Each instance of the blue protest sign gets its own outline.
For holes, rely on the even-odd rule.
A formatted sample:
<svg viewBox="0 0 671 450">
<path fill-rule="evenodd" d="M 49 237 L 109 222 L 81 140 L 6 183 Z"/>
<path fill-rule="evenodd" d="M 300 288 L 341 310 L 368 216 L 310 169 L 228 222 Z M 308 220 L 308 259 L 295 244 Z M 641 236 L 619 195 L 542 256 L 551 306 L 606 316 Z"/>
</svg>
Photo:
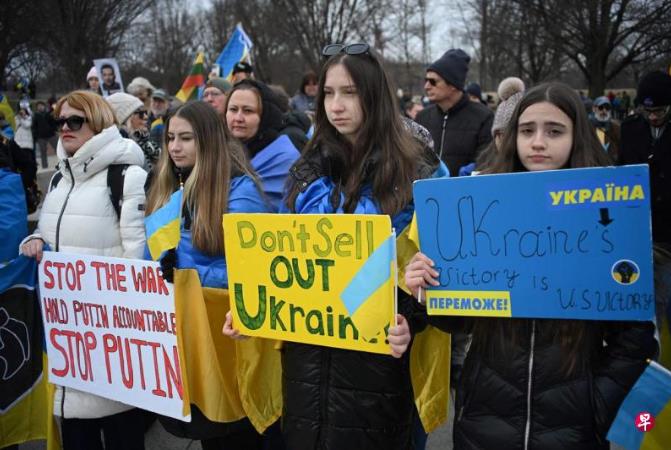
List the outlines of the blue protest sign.
<svg viewBox="0 0 671 450">
<path fill-rule="evenodd" d="M 654 316 L 654 305 L 648 165 L 594 168 L 422 180 L 415 183 L 414 192 L 421 251 L 433 260 L 439 273 L 440 286 L 426 290 L 428 314 L 475 316 L 614 320 L 651 320 Z"/>
</svg>

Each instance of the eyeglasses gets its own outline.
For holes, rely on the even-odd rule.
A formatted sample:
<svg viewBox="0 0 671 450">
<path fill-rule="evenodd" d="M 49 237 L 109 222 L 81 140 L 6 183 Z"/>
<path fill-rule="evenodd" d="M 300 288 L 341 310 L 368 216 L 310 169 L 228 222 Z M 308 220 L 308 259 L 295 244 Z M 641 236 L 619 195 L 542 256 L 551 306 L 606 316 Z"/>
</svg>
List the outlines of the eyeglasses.
<svg viewBox="0 0 671 450">
<path fill-rule="evenodd" d="M 439 80 L 438 80 L 435 78 L 426 77 L 425 80 L 424 78 L 425 83 L 429 83 L 430 85 L 434 87 L 438 84 Z"/>
<path fill-rule="evenodd" d="M 138 115 L 141 118 L 147 118 L 148 116 L 148 112 L 145 110 L 139 110 L 134 112 L 134 114 Z"/>
<path fill-rule="evenodd" d="M 664 106 L 662 107 L 645 107 L 642 109 L 642 113 L 646 116 L 654 115 L 654 116 L 658 117 L 662 117 L 669 113 L 668 112 L 671 108 L 671 106 Z"/>
<path fill-rule="evenodd" d="M 88 121 L 85 117 L 77 116 L 71 116 L 66 118 L 58 118 L 56 121 L 58 131 L 61 131 L 64 125 L 67 124 L 68 128 L 72 131 L 77 131 L 81 129 L 84 123 Z"/>
<path fill-rule="evenodd" d="M 608 104 L 605 104 L 597 106 L 597 109 L 600 110 L 610 111 L 611 110 L 611 106 Z"/>
<path fill-rule="evenodd" d="M 210 97 L 215 98 L 219 96 L 224 95 L 222 92 L 213 89 L 213 90 L 208 91 L 203 93 L 203 98 L 207 98 Z"/>
<path fill-rule="evenodd" d="M 343 52 L 348 55 L 356 55 L 367 54 L 370 49 L 369 45 L 365 43 L 356 43 L 347 45 L 343 44 L 330 44 L 325 46 L 322 51 L 322 56 L 327 57 L 331 57 Z"/>
</svg>

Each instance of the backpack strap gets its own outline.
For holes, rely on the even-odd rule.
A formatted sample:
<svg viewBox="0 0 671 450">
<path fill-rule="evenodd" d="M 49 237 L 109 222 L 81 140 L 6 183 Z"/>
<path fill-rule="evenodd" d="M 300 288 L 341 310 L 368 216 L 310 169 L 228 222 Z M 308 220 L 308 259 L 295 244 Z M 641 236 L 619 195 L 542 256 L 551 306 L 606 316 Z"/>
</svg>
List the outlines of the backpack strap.
<svg viewBox="0 0 671 450">
<path fill-rule="evenodd" d="M 62 173 L 58 170 L 57 170 L 51 179 L 47 192 L 51 192 L 54 188 L 55 189 L 58 184 L 62 178 L 63 177 Z"/>
<path fill-rule="evenodd" d="M 110 194 L 110 198 L 118 219 L 120 219 L 122 203 L 123 203 L 123 193 L 125 173 L 130 164 L 113 164 L 108 167 L 107 176 L 107 183 Z"/>
</svg>

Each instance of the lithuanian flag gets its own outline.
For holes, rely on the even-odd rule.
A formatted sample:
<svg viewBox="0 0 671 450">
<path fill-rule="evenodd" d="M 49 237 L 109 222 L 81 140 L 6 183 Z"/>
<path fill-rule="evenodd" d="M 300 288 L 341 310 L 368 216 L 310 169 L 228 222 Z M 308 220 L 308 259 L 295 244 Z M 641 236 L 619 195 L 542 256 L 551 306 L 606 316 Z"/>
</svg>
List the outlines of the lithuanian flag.
<svg viewBox="0 0 671 450">
<path fill-rule="evenodd" d="M 180 227 L 182 200 L 182 190 L 180 189 L 172 194 L 168 202 L 162 207 L 154 212 L 149 216 L 145 218 L 145 231 L 147 239 L 147 246 L 153 260 L 158 260 L 165 251 L 176 247 L 180 239 Z"/>
<path fill-rule="evenodd" d="M 198 98 L 198 89 L 205 84 L 204 57 L 204 53 L 198 52 L 191 70 L 189 74 L 184 81 L 181 88 L 175 97 L 185 103 L 190 100 L 194 100 Z"/>
</svg>

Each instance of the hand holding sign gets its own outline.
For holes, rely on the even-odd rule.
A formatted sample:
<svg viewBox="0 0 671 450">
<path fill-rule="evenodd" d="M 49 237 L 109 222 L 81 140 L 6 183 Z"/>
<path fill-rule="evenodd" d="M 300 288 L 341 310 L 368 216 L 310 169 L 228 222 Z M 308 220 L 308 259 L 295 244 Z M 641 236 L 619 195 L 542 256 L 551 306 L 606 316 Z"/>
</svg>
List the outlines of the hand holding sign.
<svg viewBox="0 0 671 450">
<path fill-rule="evenodd" d="M 222 330 L 222 334 L 232 339 L 237 340 L 242 340 L 247 339 L 250 337 L 241 334 L 239 330 L 235 329 L 233 326 L 233 319 L 232 312 L 229 310 L 226 314 L 226 319 Z"/>
<path fill-rule="evenodd" d="M 420 289 L 439 285 L 437 278 L 440 274 L 434 269 L 435 263 L 423 253 L 419 252 L 415 254 L 406 268 L 405 277 L 406 286 L 408 287 L 415 298 L 420 299 Z"/>
</svg>

